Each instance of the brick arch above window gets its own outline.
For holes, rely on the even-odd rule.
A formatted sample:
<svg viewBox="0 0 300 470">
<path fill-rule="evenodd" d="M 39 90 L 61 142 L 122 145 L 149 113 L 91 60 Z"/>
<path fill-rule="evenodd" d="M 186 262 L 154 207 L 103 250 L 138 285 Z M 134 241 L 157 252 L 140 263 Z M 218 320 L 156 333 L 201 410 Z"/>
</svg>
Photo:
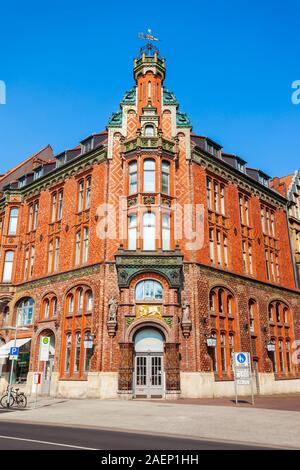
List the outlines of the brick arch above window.
<svg viewBox="0 0 300 470">
<path fill-rule="evenodd" d="M 52 292 L 45 294 L 41 302 L 40 315 L 40 320 L 49 320 L 53 318 L 56 318 L 58 313 L 58 298 L 56 294 Z"/>
</svg>

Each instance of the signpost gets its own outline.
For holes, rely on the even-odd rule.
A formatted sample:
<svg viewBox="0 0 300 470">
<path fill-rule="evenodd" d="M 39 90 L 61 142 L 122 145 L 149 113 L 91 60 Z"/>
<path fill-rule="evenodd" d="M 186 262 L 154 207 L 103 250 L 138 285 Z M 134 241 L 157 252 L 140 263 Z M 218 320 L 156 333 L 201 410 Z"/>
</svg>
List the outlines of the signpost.
<svg viewBox="0 0 300 470">
<path fill-rule="evenodd" d="M 18 347 L 14 346 L 16 347 L 12 347 L 10 348 L 9 359 L 12 360 L 17 360 L 18 358 L 19 351 L 19 347 Z"/>
<path fill-rule="evenodd" d="M 42 373 L 40 372 L 34 372 L 33 376 L 32 391 L 35 392 L 35 407 L 34 405 L 35 409 L 37 404 L 38 390 L 38 385 L 42 384 L 41 383 Z"/>
<path fill-rule="evenodd" d="M 42 336 L 41 336 L 40 355 L 40 361 L 42 361 L 46 362 L 49 360 L 50 348 L 50 337 Z"/>
<path fill-rule="evenodd" d="M 252 373 L 251 360 L 250 353 L 246 352 L 237 352 L 232 354 L 233 368 L 234 372 L 235 384 L 236 406 L 238 403 L 238 386 L 251 385 L 252 405 L 254 405 L 254 401 L 253 380 Z"/>
</svg>

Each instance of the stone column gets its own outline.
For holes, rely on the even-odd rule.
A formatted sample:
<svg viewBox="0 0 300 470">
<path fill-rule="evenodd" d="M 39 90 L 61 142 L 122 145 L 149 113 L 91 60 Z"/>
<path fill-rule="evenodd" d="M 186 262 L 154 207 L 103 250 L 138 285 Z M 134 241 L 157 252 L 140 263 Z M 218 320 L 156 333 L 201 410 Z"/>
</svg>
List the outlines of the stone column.
<svg viewBox="0 0 300 470">
<path fill-rule="evenodd" d="M 120 398 L 127 399 L 133 399 L 133 359 L 134 347 L 133 343 L 119 343 L 120 351 L 119 375 L 118 380 L 118 393 Z"/>
<path fill-rule="evenodd" d="M 179 343 L 165 343 L 165 354 L 164 358 L 165 362 L 166 384 L 166 399 L 176 399 L 180 398 L 180 372 L 179 349 Z"/>
</svg>

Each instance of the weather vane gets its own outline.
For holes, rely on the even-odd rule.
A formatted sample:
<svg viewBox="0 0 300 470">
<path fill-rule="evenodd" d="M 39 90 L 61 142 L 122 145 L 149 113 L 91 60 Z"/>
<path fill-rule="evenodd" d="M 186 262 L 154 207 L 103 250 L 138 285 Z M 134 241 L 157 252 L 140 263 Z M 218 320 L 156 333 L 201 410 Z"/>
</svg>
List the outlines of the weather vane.
<svg viewBox="0 0 300 470">
<path fill-rule="evenodd" d="M 152 30 L 148 28 L 147 33 L 143 33 L 143 32 L 138 33 L 138 37 L 139 39 L 148 41 L 146 45 L 140 49 L 141 55 L 144 51 L 145 52 L 149 55 L 153 54 L 153 52 L 155 52 L 159 53 L 158 49 L 153 45 L 153 42 L 156 42 L 160 40 L 152 34 Z"/>
<path fill-rule="evenodd" d="M 156 37 L 152 35 L 152 30 L 148 28 L 147 33 L 139 32 L 138 35 L 139 39 L 151 41 L 158 41 L 160 40 Z"/>
</svg>

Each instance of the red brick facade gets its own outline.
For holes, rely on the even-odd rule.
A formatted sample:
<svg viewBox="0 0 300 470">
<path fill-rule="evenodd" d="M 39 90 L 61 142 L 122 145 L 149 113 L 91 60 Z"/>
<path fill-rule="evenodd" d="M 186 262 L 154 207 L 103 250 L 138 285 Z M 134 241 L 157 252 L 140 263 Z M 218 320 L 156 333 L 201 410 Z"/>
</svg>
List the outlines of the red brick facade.
<svg viewBox="0 0 300 470">
<path fill-rule="evenodd" d="M 300 339 L 299 292 L 296 287 L 287 222 L 285 197 L 268 187 L 268 178 L 259 171 L 247 169 L 239 157 L 222 153 L 221 147 L 209 139 L 192 134 L 188 117 L 180 111 L 175 96 L 164 88 L 165 62 L 156 54 L 144 54 L 135 61 L 136 86 L 124 96 L 119 112 L 112 115 L 106 131 L 83 140 L 80 147 L 57 156 L 55 166 L 34 176 L 39 167 L 26 169 L 26 175 L 10 173 L 10 183 L 1 188 L 0 215 L 1 250 L 0 255 L 0 338 L 6 342 L 14 336 L 3 328 L 17 323 L 17 313 L 25 316 L 22 300 L 30 298 L 35 302 L 33 316 L 20 321 L 30 330 L 18 333 L 18 338 L 32 338 L 29 371 L 46 370 L 39 358 L 40 336 L 55 336 L 55 348 L 51 365 L 51 394 L 79 396 L 114 396 L 118 393 L 130 396 L 135 393 L 135 340 L 137 332 L 146 328 L 159 331 L 164 338 L 163 369 L 164 376 L 163 395 L 203 396 L 216 394 L 213 383 L 226 382 L 232 384 L 231 353 L 240 350 L 249 351 L 252 356 L 257 388 L 263 393 L 269 390 L 259 378 L 259 374 L 274 381 L 295 381 L 300 371 L 293 357 L 296 339 Z M 143 279 L 157 281 L 162 287 L 162 297 L 137 299 L 136 287 Z M 195 392 L 204 377 L 212 382 L 209 391 Z M 93 343 L 93 348 L 86 348 L 88 334 Z M 268 346 L 273 340 L 276 352 L 268 351 Z M 216 339 L 214 347 L 207 344 L 210 338 Z M 218 393 L 231 393 L 221 387 Z"/>
</svg>

